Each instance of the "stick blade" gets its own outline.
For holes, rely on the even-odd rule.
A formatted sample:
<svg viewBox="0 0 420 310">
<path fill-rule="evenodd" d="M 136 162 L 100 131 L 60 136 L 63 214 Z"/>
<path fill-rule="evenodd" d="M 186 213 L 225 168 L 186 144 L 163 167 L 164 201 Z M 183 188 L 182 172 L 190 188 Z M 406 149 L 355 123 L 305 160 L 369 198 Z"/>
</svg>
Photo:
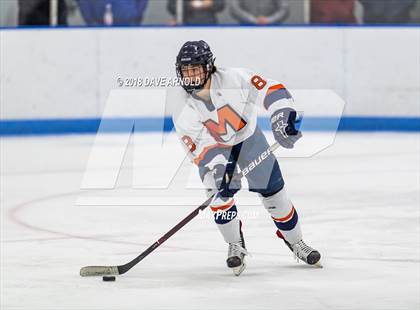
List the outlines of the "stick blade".
<svg viewBox="0 0 420 310">
<path fill-rule="evenodd" d="M 84 277 L 91 276 L 95 276 L 114 275 L 119 275 L 119 272 L 117 266 L 87 266 L 80 269 L 80 276 Z"/>
</svg>

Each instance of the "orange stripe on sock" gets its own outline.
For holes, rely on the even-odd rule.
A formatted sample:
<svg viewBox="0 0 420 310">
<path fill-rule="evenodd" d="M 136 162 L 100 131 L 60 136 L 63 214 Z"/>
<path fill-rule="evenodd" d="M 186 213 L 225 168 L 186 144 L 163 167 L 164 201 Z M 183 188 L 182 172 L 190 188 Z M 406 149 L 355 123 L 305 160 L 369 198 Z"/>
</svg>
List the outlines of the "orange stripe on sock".
<svg viewBox="0 0 420 310">
<path fill-rule="evenodd" d="M 273 219 L 274 220 L 278 222 L 286 222 L 292 218 L 294 214 L 295 209 L 294 208 L 293 206 L 292 208 L 288 215 L 282 218 L 276 218 L 272 217 Z"/>
<path fill-rule="evenodd" d="M 234 199 L 230 199 L 232 200 L 227 204 L 222 206 L 212 207 L 210 207 L 212 211 L 216 212 L 219 211 L 225 210 L 231 207 L 234 203 Z"/>
</svg>

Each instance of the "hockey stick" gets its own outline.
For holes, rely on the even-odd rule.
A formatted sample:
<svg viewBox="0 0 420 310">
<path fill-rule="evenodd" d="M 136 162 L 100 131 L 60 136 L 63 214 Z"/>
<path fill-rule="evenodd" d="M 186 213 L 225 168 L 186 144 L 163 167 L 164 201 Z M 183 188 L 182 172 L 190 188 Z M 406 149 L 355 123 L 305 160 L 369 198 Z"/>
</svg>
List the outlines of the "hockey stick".
<svg viewBox="0 0 420 310">
<path fill-rule="evenodd" d="M 193 219 L 211 203 L 216 192 L 214 192 L 207 200 L 189 214 L 181 221 L 166 233 L 142 253 L 138 256 L 126 264 L 115 266 L 88 266 L 81 268 L 80 273 L 81 277 L 92 276 L 117 275 L 124 274 L 136 265 L 147 256 Z M 258 156 L 261 160 L 256 164 L 252 162 L 237 176 L 239 179 L 243 177 L 268 157 L 268 155 L 275 151 L 280 145 L 276 142 Z"/>
</svg>

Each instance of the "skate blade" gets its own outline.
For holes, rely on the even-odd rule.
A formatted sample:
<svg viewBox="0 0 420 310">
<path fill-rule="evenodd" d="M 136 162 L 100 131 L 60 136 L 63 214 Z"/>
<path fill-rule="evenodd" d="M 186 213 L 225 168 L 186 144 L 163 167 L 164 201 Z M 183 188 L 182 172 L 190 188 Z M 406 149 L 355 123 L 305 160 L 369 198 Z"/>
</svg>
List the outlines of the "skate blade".
<svg viewBox="0 0 420 310">
<path fill-rule="evenodd" d="M 307 265 L 315 268 L 323 268 L 323 266 L 321 262 L 322 261 L 319 261 L 313 264 L 309 264 L 303 260 L 299 258 L 295 261 L 297 261 L 297 263 L 303 262 Z"/>
<path fill-rule="evenodd" d="M 244 262 L 242 265 L 237 267 L 233 267 L 232 270 L 235 276 L 239 276 L 245 269 L 246 268 L 246 264 Z"/>
</svg>

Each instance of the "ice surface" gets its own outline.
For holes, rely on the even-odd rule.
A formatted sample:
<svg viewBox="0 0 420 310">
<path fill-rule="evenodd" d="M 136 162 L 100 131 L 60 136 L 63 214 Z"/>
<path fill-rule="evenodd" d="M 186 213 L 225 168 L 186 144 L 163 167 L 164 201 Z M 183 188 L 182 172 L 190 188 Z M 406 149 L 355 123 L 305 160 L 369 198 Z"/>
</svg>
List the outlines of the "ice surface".
<svg viewBox="0 0 420 310">
<path fill-rule="evenodd" d="M 133 155 L 129 149 L 115 190 L 81 191 L 80 187 L 93 142 L 94 136 L 78 136 L 3 138 L 1 142 L 1 309 L 419 309 L 419 226 L 420 146 L 418 134 L 356 134 L 340 133 L 332 147 L 310 158 L 281 158 L 280 162 L 290 195 L 299 213 L 306 242 L 322 252 L 324 269 L 315 269 L 294 261 L 291 253 L 275 236 L 273 223 L 255 195 L 242 191 L 237 198 L 239 212 L 243 215 L 245 239 L 252 256 L 248 258 L 248 267 L 240 277 L 234 277 L 225 265 L 227 247 L 212 220 L 209 211 L 202 214 L 133 269 L 113 282 L 103 282 L 101 278 L 81 278 L 78 273 L 81 266 L 122 264 L 135 257 L 205 199 L 201 190 L 185 189 L 185 178 L 192 173 L 188 164 L 182 166 L 174 184 L 167 190 L 150 189 L 146 190 L 131 189 L 132 166 L 130 159 Z M 156 162 L 156 169 L 145 169 L 151 182 L 158 180 L 164 163 Z M 179 145 L 171 141 L 174 152 L 179 151 Z M 169 151 L 168 162 L 173 157 Z M 152 153 L 149 160 L 156 160 Z"/>
</svg>

